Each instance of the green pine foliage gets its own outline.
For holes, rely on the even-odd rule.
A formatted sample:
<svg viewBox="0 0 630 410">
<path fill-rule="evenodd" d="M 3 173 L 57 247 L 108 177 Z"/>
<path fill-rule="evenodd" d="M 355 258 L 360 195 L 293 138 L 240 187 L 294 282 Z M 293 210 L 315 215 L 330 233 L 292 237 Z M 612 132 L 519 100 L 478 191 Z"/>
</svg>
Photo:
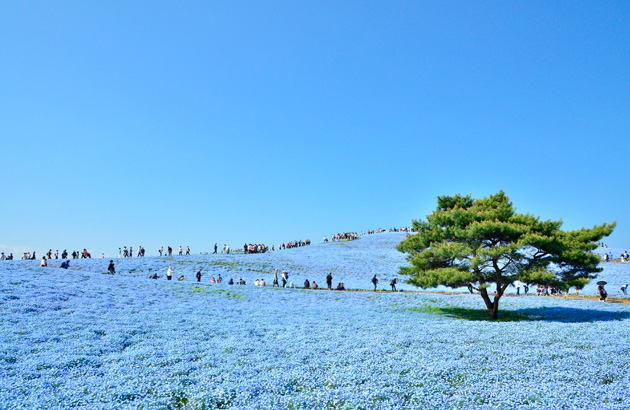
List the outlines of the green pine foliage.
<svg viewBox="0 0 630 410">
<path fill-rule="evenodd" d="M 484 199 L 474 199 L 469 195 L 439 196 L 436 211 L 427 216 L 427 220 L 413 220 L 413 227 L 418 233 L 407 238 L 398 245 L 397 249 L 408 254 L 410 266 L 401 268 L 401 273 L 409 276 L 408 282 L 419 287 L 428 288 L 442 285 L 453 287 L 472 285 L 481 295 L 492 319 L 497 319 L 498 303 L 508 286 L 517 280 L 527 283 L 546 284 L 565 290 L 573 286 L 581 288 L 600 272 L 599 257 L 591 252 L 597 247 L 597 242 L 612 233 L 616 223 L 599 225 L 590 229 L 584 228 L 573 231 L 561 231 L 562 221 L 543 220 L 530 214 L 518 214 L 508 197 L 501 191 Z M 493 300 L 486 289 L 491 284 L 497 285 Z"/>
</svg>

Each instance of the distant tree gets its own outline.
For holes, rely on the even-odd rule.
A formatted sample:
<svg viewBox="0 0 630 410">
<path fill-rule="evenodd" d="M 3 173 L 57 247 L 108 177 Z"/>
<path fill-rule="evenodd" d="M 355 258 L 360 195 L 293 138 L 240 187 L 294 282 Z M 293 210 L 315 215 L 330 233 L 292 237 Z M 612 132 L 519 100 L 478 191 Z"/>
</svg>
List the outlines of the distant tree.
<svg viewBox="0 0 630 410">
<path fill-rule="evenodd" d="M 597 267 L 601 258 L 590 252 L 597 247 L 597 242 L 612 233 L 617 223 L 608 224 L 572 231 L 561 231 L 562 221 L 541 220 L 533 215 L 516 213 L 515 209 L 504 192 L 500 192 L 483 199 L 473 199 L 470 195 L 438 196 L 437 209 L 424 220 L 413 220 L 413 228 L 419 233 L 409 236 L 397 246 L 398 250 L 406 253 L 411 266 L 401 268 L 401 274 L 409 275 L 408 283 L 425 288 L 441 285 L 456 287 L 471 285 L 479 292 L 485 303 L 491 319 L 497 320 L 499 301 L 510 284 L 517 280 L 527 283 L 548 284 L 565 290 L 572 286 L 583 287 L 603 269 Z M 487 288 L 492 284 L 496 285 L 496 291 L 492 300 Z"/>
</svg>

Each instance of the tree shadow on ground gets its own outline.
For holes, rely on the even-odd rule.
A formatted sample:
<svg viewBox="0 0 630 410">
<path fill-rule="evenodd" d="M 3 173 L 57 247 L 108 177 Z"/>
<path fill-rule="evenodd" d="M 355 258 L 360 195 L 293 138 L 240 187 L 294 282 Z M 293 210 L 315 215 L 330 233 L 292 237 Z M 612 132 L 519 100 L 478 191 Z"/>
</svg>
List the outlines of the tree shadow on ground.
<svg viewBox="0 0 630 410">
<path fill-rule="evenodd" d="M 570 323 L 604 322 L 625 320 L 630 318 L 630 311 L 615 311 L 561 307 L 543 307 L 539 308 L 535 308 L 499 311 L 497 322 L 540 321 Z M 485 321 L 492 322 L 486 309 L 479 309 L 455 307 L 424 307 L 411 309 L 423 313 L 429 313 L 451 318 L 472 321 Z"/>
</svg>

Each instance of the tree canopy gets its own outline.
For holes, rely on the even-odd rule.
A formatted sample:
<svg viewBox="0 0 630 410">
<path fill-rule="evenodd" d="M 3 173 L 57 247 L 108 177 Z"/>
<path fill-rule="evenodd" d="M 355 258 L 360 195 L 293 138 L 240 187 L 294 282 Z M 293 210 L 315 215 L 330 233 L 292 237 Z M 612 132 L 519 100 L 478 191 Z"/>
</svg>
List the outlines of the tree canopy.
<svg viewBox="0 0 630 410">
<path fill-rule="evenodd" d="M 480 293 L 492 319 L 497 319 L 499 301 L 510 284 L 518 280 L 527 283 L 546 284 L 565 290 L 572 286 L 583 287 L 602 270 L 598 267 L 600 258 L 591 252 L 597 247 L 597 242 L 612 233 L 616 222 L 572 231 L 561 231 L 562 221 L 543 220 L 530 214 L 518 214 L 508 197 L 501 191 L 486 198 L 473 200 L 470 195 L 438 196 L 436 210 L 425 220 L 413 220 L 412 225 L 417 234 L 409 236 L 396 247 L 399 251 L 407 253 L 410 266 L 401 268 L 401 274 L 410 276 L 407 282 L 420 287 L 427 288 L 443 285 L 450 287 L 471 286 Z M 489 294 L 488 287 L 492 284 L 497 285 L 494 295 Z"/>
</svg>

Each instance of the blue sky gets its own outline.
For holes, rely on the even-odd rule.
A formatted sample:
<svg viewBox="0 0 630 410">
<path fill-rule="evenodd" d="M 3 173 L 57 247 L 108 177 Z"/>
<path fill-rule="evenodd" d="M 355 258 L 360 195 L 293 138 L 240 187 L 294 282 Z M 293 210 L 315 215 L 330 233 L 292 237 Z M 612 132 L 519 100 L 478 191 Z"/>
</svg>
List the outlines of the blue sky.
<svg viewBox="0 0 630 410">
<path fill-rule="evenodd" d="M 566 230 L 617 220 L 619 226 L 607 242 L 618 247 L 629 246 L 627 164 L 630 123 L 630 2 L 368 2 L 205 2 L 6 2 L 0 3 L 0 132 L 1 150 L 0 251 L 86 248 L 111 255 L 122 245 L 143 246 L 152 254 L 160 245 L 191 246 L 193 252 L 209 250 L 215 242 L 240 247 L 245 242 L 274 244 L 295 239 L 317 239 L 335 232 L 410 225 L 411 219 L 425 216 L 435 208 L 437 195 L 467 193 L 480 198 L 503 188 L 520 211 L 565 221 Z"/>
</svg>

